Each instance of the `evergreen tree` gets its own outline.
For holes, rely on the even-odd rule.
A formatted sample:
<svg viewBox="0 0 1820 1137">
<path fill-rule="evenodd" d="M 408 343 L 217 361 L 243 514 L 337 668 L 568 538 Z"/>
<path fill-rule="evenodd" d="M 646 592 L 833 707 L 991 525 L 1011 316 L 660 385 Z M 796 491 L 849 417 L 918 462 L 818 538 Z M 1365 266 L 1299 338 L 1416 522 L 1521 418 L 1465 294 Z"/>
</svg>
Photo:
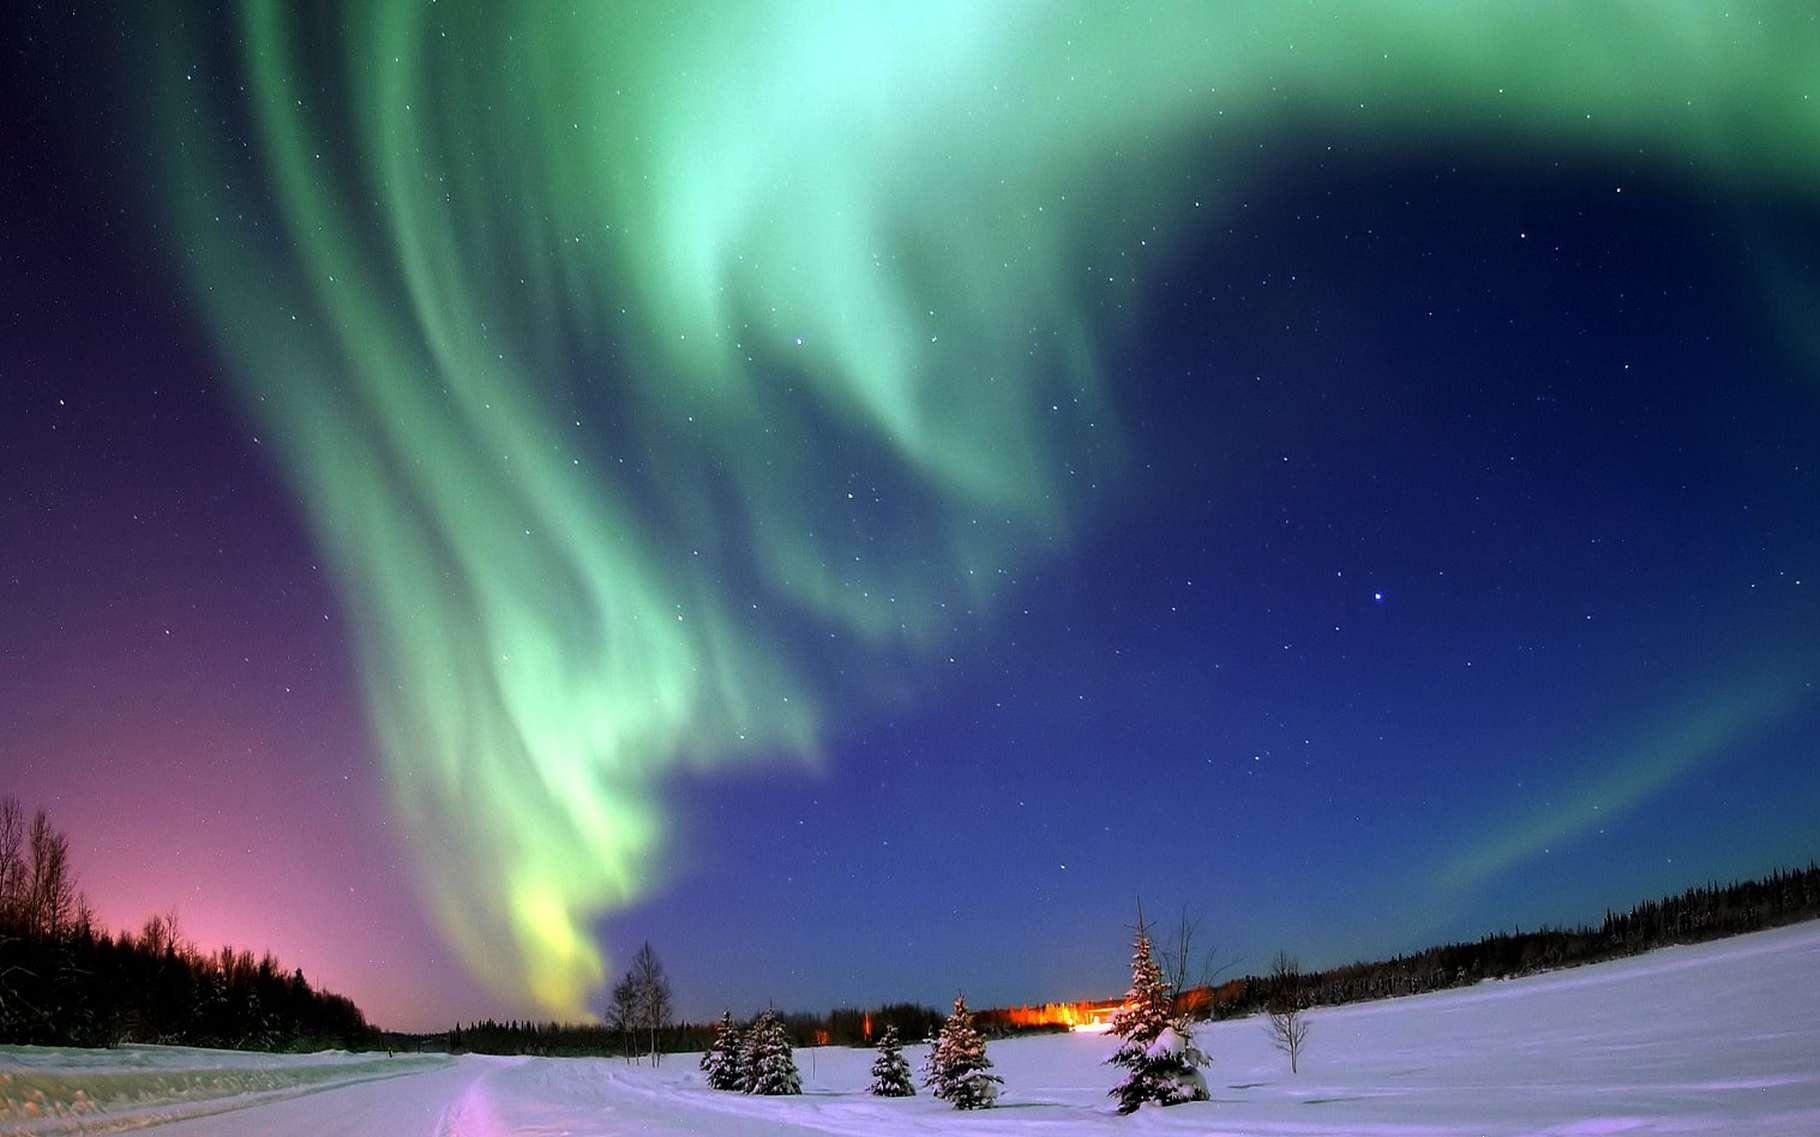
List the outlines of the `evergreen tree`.
<svg viewBox="0 0 1820 1137">
<path fill-rule="evenodd" d="M 957 1109 L 979 1109 L 993 1106 L 1003 1079 L 991 1073 L 992 1063 L 986 1054 L 985 1041 L 974 1025 L 963 997 L 957 997 L 953 1011 L 945 1022 L 925 1064 L 925 1084 L 931 1087 L 933 1096 L 948 1101 Z"/>
<path fill-rule="evenodd" d="M 702 1056 L 700 1065 L 710 1087 L 717 1090 L 738 1090 L 742 1088 L 742 1034 L 734 1024 L 729 1011 L 724 1013 L 721 1021 L 717 1024 L 713 1041 Z"/>
<path fill-rule="evenodd" d="M 801 1094 L 800 1077 L 794 1061 L 789 1041 L 783 1024 L 772 1011 L 766 1010 L 749 1031 L 750 1066 L 747 1072 L 747 1093 L 770 1096 Z"/>
<path fill-rule="evenodd" d="M 1150 939 L 1140 909 L 1132 966 L 1132 985 L 1120 1010 L 1112 1017 L 1111 1032 L 1124 1041 L 1107 1062 L 1127 1069 L 1126 1078 L 1109 1093 L 1119 1100 L 1119 1113 L 1130 1113 L 1148 1101 L 1167 1106 L 1189 1101 L 1208 1100 L 1208 1090 L 1200 1070 L 1208 1060 L 1194 1045 L 1185 1017 L 1176 1015 L 1174 995 L 1152 955 Z"/>
<path fill-rule="evenodd" d="M 915 1092 L 909 1064 L 903 1055 L 895 1026 L 885 1025 L 877 1044 L 877 1056 L 871 1068 L 873 1080 L 867 1092 L 877 1096 L 894 1097 L 913 1096 Z"/>
<path fill-rule="evenodd" d="M 757 1056 L 762 1018 L 756 1019 L 739 1034 L 736 1049 L 737 1058 L 733 1088 L 739 1092 L 752 1093 L 756 1084 Z"/>
</svg>

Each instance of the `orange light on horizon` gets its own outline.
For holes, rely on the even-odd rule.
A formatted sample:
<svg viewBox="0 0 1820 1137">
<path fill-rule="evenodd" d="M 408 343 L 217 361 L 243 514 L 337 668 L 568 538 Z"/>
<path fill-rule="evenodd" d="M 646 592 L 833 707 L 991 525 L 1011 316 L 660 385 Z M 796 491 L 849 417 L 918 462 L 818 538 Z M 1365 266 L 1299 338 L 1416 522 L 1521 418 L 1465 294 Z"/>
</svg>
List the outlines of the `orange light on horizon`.
<svg viewBox="0 0 1820 1137">
<path fill-rule="evenodd" d="M 1012 1025 L 1023 1027 L 1064 1026 L 1075 1032 L 1103 1032 L 1110 1029 L 1111 1018 L 1122 1006 L 1122 1002 L 1110 1001 L 1093 1002 L 1083 1001 L 1072 1003 L 1056 1003 L 1010 1008 L 1004 1013 Z"/>
</svg>

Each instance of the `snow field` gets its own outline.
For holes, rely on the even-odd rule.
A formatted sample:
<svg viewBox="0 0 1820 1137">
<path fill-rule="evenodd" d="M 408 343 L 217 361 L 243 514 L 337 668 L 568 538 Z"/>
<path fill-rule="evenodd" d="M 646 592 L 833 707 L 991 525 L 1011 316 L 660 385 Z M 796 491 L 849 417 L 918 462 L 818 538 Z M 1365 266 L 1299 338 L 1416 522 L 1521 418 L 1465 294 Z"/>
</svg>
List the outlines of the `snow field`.
<svg viewBox="0 0 1820 1137">
<path fill-rule="evenodd" d="M 806 1094 L 768 1099 L 706 1089 L 694 1055 L 672 1055 L 656 1070 L 615 1060 L 464 1057 L 423 1066 L 359 1055 L 261 1056 L 150 1048 L 97 1052 L 0 1049 L 7 1108 L 14 1111 L 17 1088 L 55 1074 L 59 1101 L 87 1100 L 77 1129 L 54 1117 L 0 1112 L 0 1133 L 104 1132 L 167 1118 L 166 1086 L 194 1096 L 174 1105 L 229 1110 L 160 1127 L 160 1137 L 503 1137 L 603 1137 L 616 1134 L 781 1137 L 833 1134 L 1029 1137 L 1201 1134 L 1259 1137 L 1589 1137 L 1618 1134 L 1820 1137 L 1820 921 L 1578 969 L 1453 991 L 1314 1011 L 1301 1073 L 1292 1077 L 1257 1018 L 1201 1026 L 1195 1038 L 1212 1059 L 1207 1078 L 1214 1100 L 1117 1116 L 1107 1093 L 1118 1073 L 1102 1064 L 1117 1040 L 1091 1033 L 993 1041 L 989 1052 L 1005 1082 L 997 1109 L 961 1113 L 928 1096 L 884 1100 L 863 1094 L 874 1052 L 840 1047 L 796 1051 Z M 904 1050 L 919 1071 L 926 1046 Z"/>
</svg>

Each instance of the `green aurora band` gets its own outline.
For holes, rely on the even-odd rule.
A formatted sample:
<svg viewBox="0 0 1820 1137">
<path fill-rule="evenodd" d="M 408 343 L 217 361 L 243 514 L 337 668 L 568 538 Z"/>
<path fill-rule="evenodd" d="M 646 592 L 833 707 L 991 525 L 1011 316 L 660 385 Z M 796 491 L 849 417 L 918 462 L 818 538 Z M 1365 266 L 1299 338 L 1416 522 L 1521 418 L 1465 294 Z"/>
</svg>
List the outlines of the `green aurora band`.
<svg viewBox="0 0 1820 1137">
<path fill-rule="evenodd" d="M 1151 258 L 1218 210 L 1208 170 L 1242 172 L 1259 145 L 1284 130 L 1612 148 L 1700 174 L 1803 189 L 1820 181 L 1820 34 L 1799 5 L 1401 3 L 1366 5 L 859 3 L 354 3 L 311 6 L 308 20 L 274 0 L 247 0 L 223 34 L 204 34 L 148 5 L 153 123 L 174 247 L 263 445 L 276 445 L 346 596 L 388 782 L 437 918 L 468 966 L 512 1003 L 578 1015 L 605 972 L 589 921 L 647 895 L 667 865 L 665 789 L 682 772 L 816 752 L 833 672 L 882 652 L 925 653 L 956 634 L 953 612 L 983 607 L 1007 568 L 1064 540 L 1120 457 L 1102 372 Z"/>
<path fill-rule="evenodd" d="M 1615 821 L 1656 792 L 1767 729 L 1812 698 L 1810 692 L 1787 677 L 1801 672 L 1792 662 L 1774 670 L 1739 663 L 1728 674 L 1746 673 L 1749 679 L 1679 700 L 1673 713 L 1625 736 L 1601 740 L 1601 747 L 1578 755 L 1574 764 L 1590 773 L 1558 786 L 1551 805 L 1522 811 L 1522 815 L 1467 844 L 1441 867 L 1436 878 L 1444 890 L 1462 890 Z M 1486 828 L 1482 819 L 1474 827 Z"/>
</svg>

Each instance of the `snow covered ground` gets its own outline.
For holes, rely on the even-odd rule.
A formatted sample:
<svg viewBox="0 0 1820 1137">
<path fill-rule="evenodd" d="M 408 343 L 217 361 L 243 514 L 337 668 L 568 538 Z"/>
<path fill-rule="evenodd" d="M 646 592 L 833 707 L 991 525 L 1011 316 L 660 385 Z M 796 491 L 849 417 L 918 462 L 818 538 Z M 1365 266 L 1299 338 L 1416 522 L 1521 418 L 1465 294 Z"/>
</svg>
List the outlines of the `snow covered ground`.
<svg viewBox="0 0 1820 1137">
<path fill-rule="evenodd" d="M 172 1137 L 338 1137 L 661 1134 L 767 1137 L 818 1134 L 936 1135 L 1223 1134 L 1280 1137 L 1437 1137 L 1463 1135 L 1721 1134 L 1820 1137 L 1820 922 L 1517 981 L 1316 1012 L 1301 1073 L 1292 1078 L 1256 1019 L 1205 1026 L 1198 1037 L 1213 1059 L 1214 1101 L 1118 1117 L 1109 1109 L 1106 1035 L 1060 1035 L 993 1043 L 990 1051 L 1006 1081 L 1000 1109 L 958 1114 L 926 1096 L 889 1100 L 864 1096 L 870 1052 L 835 1048 L 797 1051 L 807 1093 L 801 1098 L 758 1099 L 706 1090 L 691 1056 L 672 1056 L 657 1071 L 613 1061 L 485 1058 L 417 1059 L 335 1054 L 275 1057 L 163 1048 L 130 1048 L 109 1052 L 0 1048 L 0 1133 L 53 1134 L 119 1131 L 165 1121 L 158 1133 Z"/>
<path fill-rule="evenodd" d="M 21 1047 L 0 1047 L 0 1134 L 102 1133 L 227 1112 L 240 1113 L 296 1097 L 415 1075 L 454 1064 L 445 1056 L 387 1056 L 330 1052 L 307 1055 L 274 1055 L 178 1047 L 128 1046 L 110 1050 Z M 259 1129 L 230 1127 L 221 1132 L 253 1133 Z"/>
</svg>

